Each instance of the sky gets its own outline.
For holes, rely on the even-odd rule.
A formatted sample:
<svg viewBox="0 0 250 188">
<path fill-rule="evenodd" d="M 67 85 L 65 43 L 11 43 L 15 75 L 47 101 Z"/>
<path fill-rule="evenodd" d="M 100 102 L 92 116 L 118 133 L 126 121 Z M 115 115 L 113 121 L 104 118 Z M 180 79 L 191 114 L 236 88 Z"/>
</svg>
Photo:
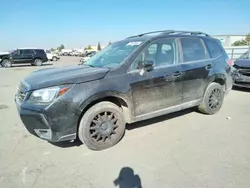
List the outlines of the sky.
<svg viewBox="0 0 250 188">
<path fill-rule="evenodd" d="M 104 45 L 109 42 L 120 40 L 131 35 L 157 30 L 167 30 L 171 29 L 180 30 L 189 30 L 202 31 L 211 34 L 243 34 L 250 33 L 250 16 L 249 12 L 250 0 L 149 0 L 0 0 L 0 51 L 4 51 L 21 47 L 35 47 L 48 48 L 57 47 L 62 44 L 67 48 L 78 48 L 90 45 L 95 45 L 99 42 Z"/>
</svg>

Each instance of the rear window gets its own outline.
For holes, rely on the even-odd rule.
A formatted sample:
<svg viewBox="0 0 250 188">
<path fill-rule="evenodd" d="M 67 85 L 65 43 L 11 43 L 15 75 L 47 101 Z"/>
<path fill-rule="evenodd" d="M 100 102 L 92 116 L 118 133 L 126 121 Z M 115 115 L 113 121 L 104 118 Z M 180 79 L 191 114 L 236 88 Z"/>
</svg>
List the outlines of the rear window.
<svg viewBox="0 0 250 188">
<path fill-rule="evenodd" d="M 197 38 L 180 38 L 181 42 L 183 55 L 183 61 L 186 62 L 198 61 L 201 60 L 206 59 L 206 55 L 205 50 L 204 48 L 201 40 Z"/>
<path fill-rule="evenodd" d="M 221 55 L 223 52 L 218 43 L 214 40 L 207 40 L 206 43 L 209 53 L 212 58 L 215 58 Z"/>
</svg>

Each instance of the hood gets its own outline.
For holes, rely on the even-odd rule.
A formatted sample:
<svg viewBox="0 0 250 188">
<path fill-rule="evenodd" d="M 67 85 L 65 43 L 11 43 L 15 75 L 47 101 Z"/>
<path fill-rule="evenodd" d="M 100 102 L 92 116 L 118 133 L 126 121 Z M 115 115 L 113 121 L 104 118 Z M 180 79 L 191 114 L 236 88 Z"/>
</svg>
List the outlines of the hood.
<svg viewBox="0 0 250 188">
<path fill-rule="evenodd" d="M 234 63 L 234 67 L 245 68 L 247 69 L 250 68 L 250 59 L 237 59 L 239 60 L 235 60 Z"/>
<path fill-rule="evenodd" d="M 0 52 L 0 57 L 6 56 L 10 56 L 10 53 L 6 52 Z"/>
<path fill-rule="evenodd" d="M 0 55 L 6 55 L 10 54 L 10 52 L 0 52 Z"/>
<path fill-rule="evenodd" d="M 37 71 L 35 71 L 29 75 L 24 79 L 25 82 L 30 85 L 30 89 L 33 90 L 48 87 L 65 84 L 73 84 L 91 81 L 101 79 L 104 77 L 109 70 L 108 68 L 104 68 L 92 67 L 81 65 L 76 65 L 74 66 L 68 66 L 53 68 L 42 69 Z"/>
</svg>

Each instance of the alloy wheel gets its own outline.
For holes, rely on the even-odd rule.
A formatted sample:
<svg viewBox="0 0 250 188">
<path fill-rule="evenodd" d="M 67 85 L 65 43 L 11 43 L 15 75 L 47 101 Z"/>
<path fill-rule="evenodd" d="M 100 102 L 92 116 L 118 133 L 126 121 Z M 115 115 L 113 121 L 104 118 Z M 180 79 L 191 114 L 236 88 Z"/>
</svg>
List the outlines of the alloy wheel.
<svg viewBox="0 0 250 188">
<path fill-rule="evenodd" d="M 92 121 L 89 129 L 89 133 L 92 140 L 99 143 L 105 143 L 113 139 L 111 138 L 116 135 L 116 130 L 119 126 L 119 122 L 117 117 L 116 117 L 115 113 L 109 111 L 105 111 L 96 115 Z"/>
<path fill-rule="evenodd" d="M 220 104 L 222 100 L 221 101 L 222 97 L 222 91 L 220 89 L 216 88 L 213 90 L 212 89 L 211 95 L 210 93 L 208 104 L 209 102 L 209 106 L 211 109 L 215 109 L 220 106 Z"/>
</svg>

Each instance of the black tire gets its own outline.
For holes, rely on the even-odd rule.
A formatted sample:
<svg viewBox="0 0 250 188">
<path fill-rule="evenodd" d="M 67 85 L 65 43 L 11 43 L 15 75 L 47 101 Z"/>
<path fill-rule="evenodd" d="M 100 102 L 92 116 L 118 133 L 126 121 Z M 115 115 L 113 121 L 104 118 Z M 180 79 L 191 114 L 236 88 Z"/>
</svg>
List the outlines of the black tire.
<svg viewBox="0 0 250 188">
<path fill-rule="evenodd" d="M 125 123 L 123 114 L 121 108 L 114 104 L 110 102 L 104 101 L 106 102 L 101 102 L 94 105 L 89 109 L 86 112 L 81 119 L 78 132 L 78 136 L 81 142 L 86 144 L 87 147 L 92 150 L 101 150 L 109 148 L 113 146 L 119 142 L 123 136 L 125 132 Z"/>
<path fill-rule="evenodd" d="M 41 66 L 42 64 L 42 60 L 40 59 L 35 59 L 33 64 L 36 66 Z"/>
<path fill-rule="evenodd" d="M 7 59 L 4 59 L 3 61 L 2 59 L 1 66 L 5 68 L 9 68 L 13 65 L 12 64 L 11 60 Z"/>
<path fill-rule="evenodd" d="M 57 61 L 57 57 L 53 56 L 52 59 L 52 61 Z"/>
<path fill-rule="evenodd" d="M 222 85 L 221 85 L 217 83 L 211 83 L 207 88 L 207 89 L 204 96 L 202 103 L 198 106 L 199 111 L 205 114 L 211 115 L 217 113 L 220 109 L 223 103 L 225 93 Z"/>
</svg>

